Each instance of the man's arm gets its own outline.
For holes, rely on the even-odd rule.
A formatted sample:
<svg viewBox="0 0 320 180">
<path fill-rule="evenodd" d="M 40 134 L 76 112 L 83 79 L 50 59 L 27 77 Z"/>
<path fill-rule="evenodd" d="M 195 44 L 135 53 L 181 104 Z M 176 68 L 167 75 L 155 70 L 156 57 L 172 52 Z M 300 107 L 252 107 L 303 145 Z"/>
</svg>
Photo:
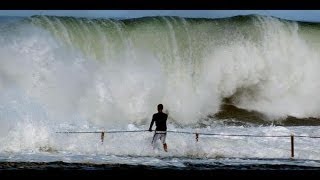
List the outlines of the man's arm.
<svg viewBox="0 0 320 180">
<path fill-rule="evenodd" d="M 152 127 L 154 123 L 154 115 L 153 115 L 151 123 L 149 129 L 149 131 L 152 131 Z"/>
</svg>

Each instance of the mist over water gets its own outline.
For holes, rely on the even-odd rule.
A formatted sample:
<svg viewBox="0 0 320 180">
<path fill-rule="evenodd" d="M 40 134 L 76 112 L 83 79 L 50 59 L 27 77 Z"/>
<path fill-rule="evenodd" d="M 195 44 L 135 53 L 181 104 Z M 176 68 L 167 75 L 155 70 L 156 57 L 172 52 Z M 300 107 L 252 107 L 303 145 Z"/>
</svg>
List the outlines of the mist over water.
<svg viewBox="0 0 320 180">
<path fill-rule="evenodd" d="M 35 16 L 11 21 L 0 21 L 0 139 L 1 145 L 0 152 L 48 152 L 93 153 L 113 155 L 138 155 L 153 156 L 154 152 L 148 147 L 153 135 L 146 133 L 137 135 L 127 134 L 116 136 L 111 135 L 103 145 L 99 144 L 99 135 L 63 136 L 54 132 L 61 130 L 78 130 L 147 129 L 157 104 L 164 103 L 164 109 L 169 115 L 169 128 L 194 131 L 201 123 L 206 122 L 207 127 L 201 127 L 204 132 L 216 127 L 219 120 L 211 117 L 220 111 L 226 97 L 234 107 L 261 113 L 267 122 L 277 119 L 284 119 L 289 116 L 302 119 L 300 125 L 304 125 L 306 118 L 320 118 L 320 98 L 318 94 L 320 87 L 319 56 L 320 30 L 318 24 L 304 24 L 267 17 L 249 16 L 221 19 L 189 19 L 174 17 L 158 17 L 123 20 L 74 18 L 70 17 Z M 253 153 L 260 157 L 269 156 L 270 150 L 266 149 L 257 155 L 255 147 L 249 151 L 233 152 L 234 144 L 241 141 L 210 141 L 198 146 L 187 137 L 176 136 L 168 141 L 171 156 L 212 157 L 250 157 Z M 224 125 L 221 132 L 227 133 L 237 131 L 243 134 L 248 133 L 267 134 L 271 132 L 290 134 L 292 129 L 284 127 L 264 127 L 249 129 Z M 249 142 L 243 139 L 243 143 L 251 143 L 259 148 L 265 148 L 266 142 L 260 140 Z M 287 157 L 287 152 L 275 149 L 272 155 L 279 157 Z M 319 153 L 315 152 L 309 156 L 299 155 L 303 158 L 317 158 Z M 293 131 L 301 134 L 306 133 L 304 128 Z M 307 141 L 306 148 L 301 151 L 308 151 L 310 147 Z M 221 146 L 221 151 L 210 148 Z M 181 152 L 181 147 L 186 148 L 185 152 Z M 287 140 L 276 142 L 285 144 Z M 311 133 L 318 133 L 313 128 Z"/>
</svg>

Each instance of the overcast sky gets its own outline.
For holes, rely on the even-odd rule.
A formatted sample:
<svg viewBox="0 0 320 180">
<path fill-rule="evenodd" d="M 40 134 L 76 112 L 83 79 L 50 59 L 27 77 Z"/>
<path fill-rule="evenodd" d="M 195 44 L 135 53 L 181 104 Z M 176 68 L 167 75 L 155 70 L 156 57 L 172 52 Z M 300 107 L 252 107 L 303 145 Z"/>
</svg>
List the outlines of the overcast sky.
<svg viewBox="0 0 320 180">
<path fill-rule="evenodd" d="M 258 14 L 263 15 L 273 16 L 286 19 L 292 20 L 307 21 L 311 21 L 320 22 L 320 10 L 0 10 L 0 16 L 20 16 L 45 15 L 67 16 L 84 17 L 95 17 L 99 18 L 103 17 L 108 18 L 134 18 L 146 16 L 171 16 L 192 17 L 215 18 L 228 17 L 238 15 Z"/>
</svg>

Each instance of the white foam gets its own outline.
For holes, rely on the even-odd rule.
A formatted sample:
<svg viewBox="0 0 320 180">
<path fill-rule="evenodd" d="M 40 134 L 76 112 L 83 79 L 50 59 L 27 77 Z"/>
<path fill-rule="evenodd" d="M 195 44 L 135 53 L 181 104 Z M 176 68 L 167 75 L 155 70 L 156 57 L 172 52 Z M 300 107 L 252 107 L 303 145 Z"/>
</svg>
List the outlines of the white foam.
<svg viewBox="0 0 320 180">
<path fill-rule="evenodd" d="M 123 25 L 119 30 L 122 39 L 128 39 L 122 49 L 106 49 L 112 53 L 101 56 L 88 56 L 88 53 L 96 54 L 89 49 L 85 52 L 73 42 L 70 34 L 63 41 L 46 29 L 30 25 L 25 25 L 11 32 L 3 32 L 0 36 L 0 64 L 1 140 L 5 145 L 1 147 L 3 151 L 36 150 L 43 146 L 69 152 L 93 153 L 97 152 L 115 154 L 153 155 L 153 151 L 149 149 L 150 134 L 145 133 L 132 139 L 132 135 L 124 135 L 112 138 L 102 146 L 91 140 L 97 135 L 82 135 L 68 138 L 52 134 L 54 129 L 62 126 L 81 129 L 126 129 L 129 123 L 139 127 L 148 125 L 158 103 L 162 103 L 169 114 L 169 122 L 187 128 L 189 124 L 195 124 L 202 118 L 219 111 L 222 99 L 233 95 L 238 92 L 234 103 L 240 107 L 261 112 L 272 118 L 284 117 L 288 115 L 299 117 L 319 117 L 320 98 L 317 94 L 320 85 L 318 81 L 319 57 L 316 47 L 312 47 L 300 36 L 297 24 L 286 24 L 274 19 L 261 19 L 256 21 L 260 30 L 259 42 L 240 35 L 233 41 L 222 43 L 208 42 L 205 49 L 190 53 L 190 49 L 196 48 L 198 44 L 187 38 L 188 52 L 184 51 L 179 29 L 170 19 L 166 20 L 165 33 L 159 32 L 164 38 L 171 37 L 172 41 L 161 44 L 159 39 L 152 39 L 149 30 L 146 39 L 139 39 L 144 33 L 136 29 L 132 30 Z M 280 144 L 274 151 L 261 142 L 242 140 L 236 142 L 232 139 L 210 142 L 198 146 L 177 135 L 177 139 L 168 139 L 173 155 L 178 156 L 215 157 L 220 156 L 250 156 L 255 153 L 260 157 L 267 157 L 271 154 L 277 157 L 287 157 L 287 152 L 280 150 L 285 144 Z M 233 149 L 235 144 L 239 146 L 244 143 L 260 146 L 264 151 L 253 149 L 239 152 Z M 96 25 L 100 33 L 96 34 L 107 41 L 106 48 L 115 46 L 108 35 L 104 34 L 100 26 Z M 189 28 L 188 37 L 196 39 L 197 32 Z M 208 37 L 215 36 L 214 32 L 204 31 Z M 318 153 L 314 152 L 307 156 L 317 158 Z M 137 42 L 155 42 L 143 46 Z M 207 23 L 207 29 L 216 24 Z M 159 53 L 153 53 L 154 48 L 159 49 Z M 193 25 L 189 23 L 188 26 L 183 26 L 182 30 Z M 62 33 L 69 33 L 64 27 Z M 188 53 L 188 61 L 183 57 Z M 59 23 L 57 27 L 66 25 Z M 81 34 L 88 33 L 89 29 Z"/>
</svg>

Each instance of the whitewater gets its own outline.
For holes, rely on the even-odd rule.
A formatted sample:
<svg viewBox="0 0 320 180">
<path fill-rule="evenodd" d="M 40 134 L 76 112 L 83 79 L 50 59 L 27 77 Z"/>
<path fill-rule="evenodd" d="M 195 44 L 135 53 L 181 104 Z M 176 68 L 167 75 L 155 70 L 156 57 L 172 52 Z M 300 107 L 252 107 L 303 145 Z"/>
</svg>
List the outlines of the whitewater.
<svg viewBox="0 0 320 180">
<path fill-rule="evenodd" d="M 295 137 L 295 161 L 290 160 L 290 138 L 276 137 L 264 138 L 260 137 L 212 136 L 200 135 L 198 143 L 193 135 L 168 133 L 167 140 L 169 153 L 163 152 L 160 145 L 154 151 L 151 146 L 153 133 L 149 132 L 106 134 L 102 144 L 99 134 L 61 134 L 56 132 L 65 131 L 122 131 L 147 130 L 159 103 L 164 104 L 164 112 L 168 113 L 168 130 L 207 133 L 230 134 L 244 134 L 262 136 L 320 136 L 320 97 L 318 93 L 320 89 L 320 24 L 313 23 L 289 21 L 271 17 L 251 15 L 220 19 L 196 19 L 176 17 L 149 17 L 122 20 L 45 16 L 35 16 L 23 18 L 0 17 L 0 162 L 47 162 L 60 161 L 74 163 L 119 164 L 141 164 L 151 166 L 168 166 L 185 167 L 186 163 L 239 165 L 248 164 L 281 164 L 320 167 L 319 139 Z"/>
</svg>

